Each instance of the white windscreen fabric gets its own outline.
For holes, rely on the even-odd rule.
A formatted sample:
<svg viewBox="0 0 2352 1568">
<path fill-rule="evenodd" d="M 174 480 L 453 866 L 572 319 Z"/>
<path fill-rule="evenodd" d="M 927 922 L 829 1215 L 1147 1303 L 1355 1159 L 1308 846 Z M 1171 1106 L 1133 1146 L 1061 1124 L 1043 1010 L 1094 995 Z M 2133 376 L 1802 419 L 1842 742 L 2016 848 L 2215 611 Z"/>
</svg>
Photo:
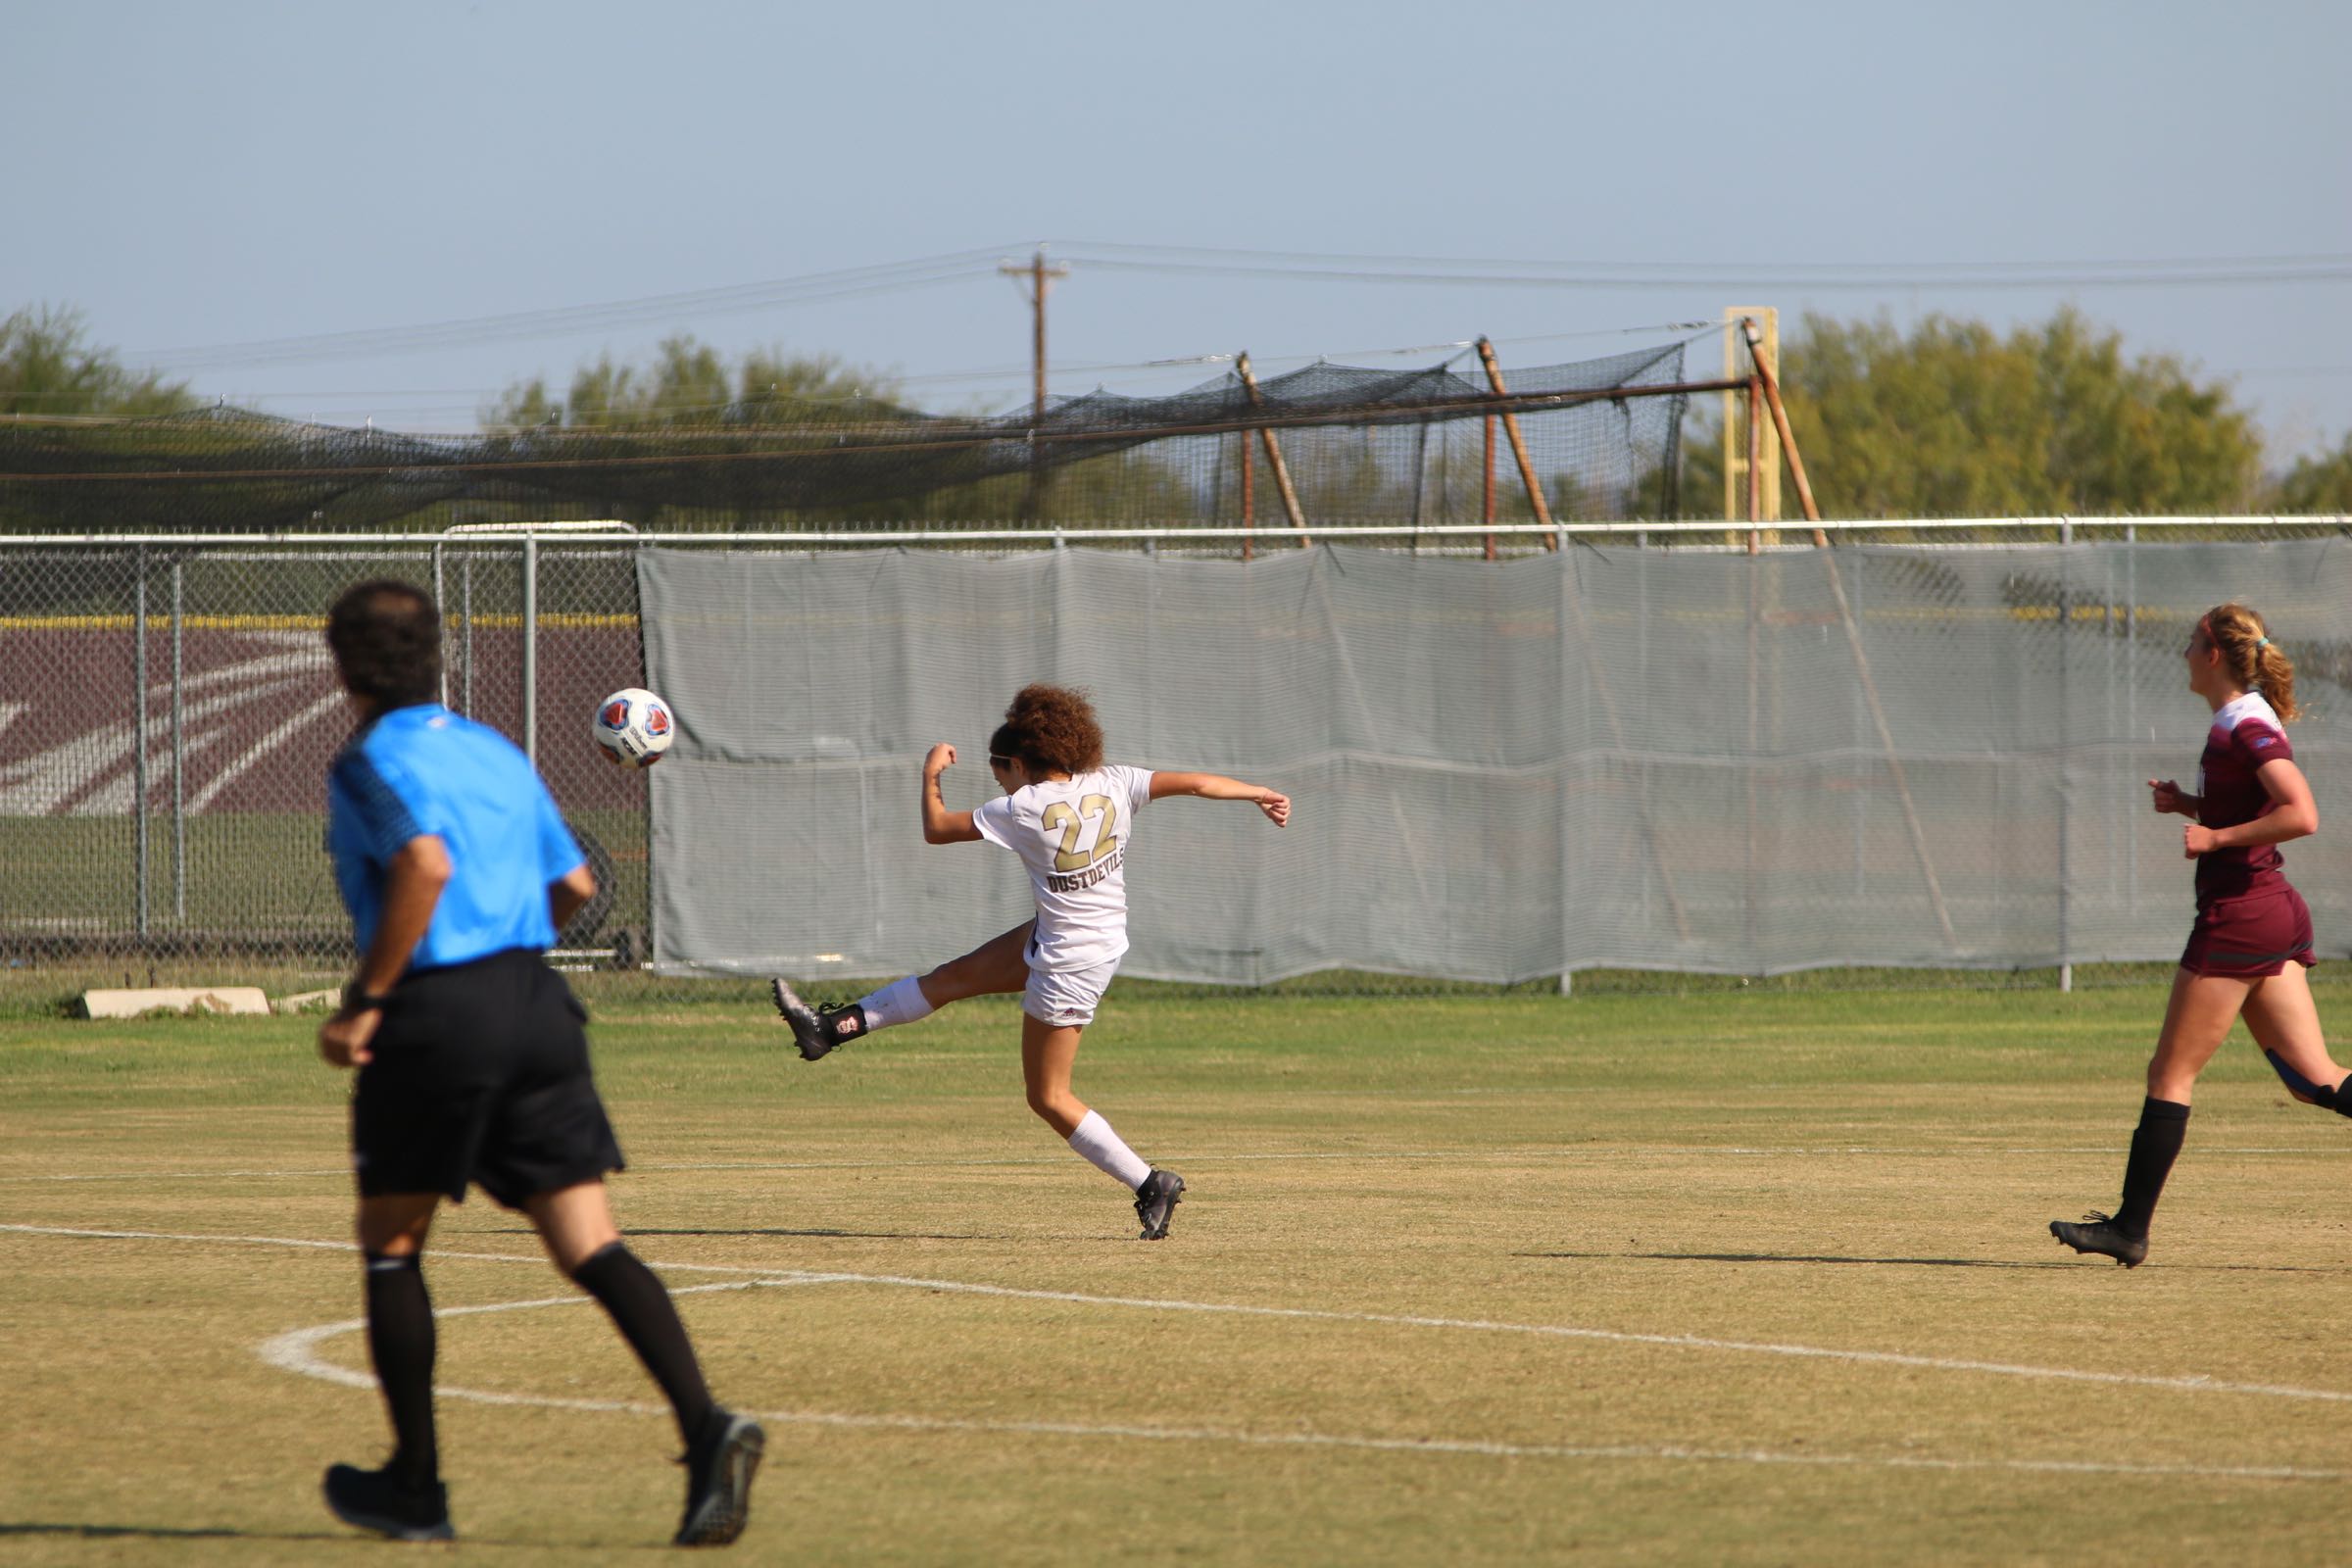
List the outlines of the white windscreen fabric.
<svg viewBox="0 0 2352 1568">
<path fill-rule="evenodd" d="M 1501 983 L 1600 966 L 1758 975 L 1833 965 L 2013 966 L 2176 956 L 2192 911 L 2179 820 L 2150 814 L 2144 779 L 2192 779 L 2209 712 L 2185 688 L 2180 650 L 2199 612 L 2232 597 L 2265 611 L 2312 713 L 2288 731 L 2320 801 L 2323 833 L 2283 851 L 2330 957 L 2352 949 L 2352 769 L 2343 684 L 2352 671 L 2352 553 L 2321 542 L 1717 553 L 1587 546 L 1499 564 L 1343 547 L 1287 552 L 1245 564 L 1072 549 L 1002 559 L 893 550 L 845 554 L 647 549 L 638 558 L 648 678 L 678 713 L 681 736 L 652 779 L 655 962 L 663 973 L 874 976 L 924 970 L 1029 917 L 1028 884 L 1015 858 L 981 844 L 926 847 L 918 820 L 919 760 L 934 741 L 959 747 L 946 799 L 968 809 L 991 792 L 985 744 L 1014 690 L 1034 679 L 1083 687 L 1097 702 L 1113 762 L 1228 773 L 1294 796 L 1293 825 L 1277 832 L 1248 806 L 1180 799 L 1156 802 L 1134 822 L 1127 858 L 1133 976 L 1251 985 L 1335 967 Z"/>
</svg>

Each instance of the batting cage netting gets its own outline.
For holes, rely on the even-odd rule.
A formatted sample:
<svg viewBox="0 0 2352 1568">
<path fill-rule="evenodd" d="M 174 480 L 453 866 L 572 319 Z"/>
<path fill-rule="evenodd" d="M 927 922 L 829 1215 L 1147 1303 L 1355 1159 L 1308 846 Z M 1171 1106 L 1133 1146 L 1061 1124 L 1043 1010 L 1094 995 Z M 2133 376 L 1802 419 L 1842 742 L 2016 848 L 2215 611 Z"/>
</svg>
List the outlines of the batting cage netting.
<svg viewBox="0 0 2352 1568">
<path fill-rule="evenodd" d="M 1685 351 L 1679 343 L 1575 364 L 1513 369 L 1507 395 L 1446 365 L 1397 372 L 1323 363 L 1254 383 L 1236 371 L 1176 396 L 1137 398 L 1101 391 L 996 417 L 946 417 L 885 403 L 741 402 L 629 428 L 557 427 L 445 438 L 310 424 L 226 408 L 136 421 L 0 421 L 0 531 L 207 533 L 351 530 L 397 522 L 410 529 L 511 519 L 613 518 L 647 529 L 751 529 L 1013 518 L 1090 522 L 1457 522 L 1536 516 L 1529 475 L 1551 515 L 1574 520 L 1675 515 Z M 1508 449 L 1494 428 L 1508 417 Z"/>
<path fill-rule="evenodd" d="M 1505 984 L 1599 967 L 1753 976 L 1846 964 L 2000 968 L 2174 957 L 2191 910 L 2178 823 L 2149 814 L 2145 779 L 2193 777 L 2208 714 L 2185 689 L 2180 650 L 2198 613 L 2230 597 L 2255 605 L 2296 665 L 2305 717 L 2288 731 L 2329 825 L 2352 815 L 2352 569 L 2339 541 L 2136 543 L 1765 550 L 1637 547 L 1625 538 L 1488 563 L 1346 544 L 1232 561 L 1156 549 L 918 550 L 478 536 L 309 543 L 8 544 L 0 563 L 0 953 L 34 968 L 96 955 L 343 957 L 347 931 L 320 845 L 324 767 L 350 728 L 320 637 L 323 607 L 349 582 L 389 573 L 435 588 L 446 610 L 448 701 L 530 745 L 607 889 L 564 935 L 573 961 L 630 970 L 691 995 L 702 976 L 784 973 L 818 982 L 921 970 L 1024 918 L 1028 886 L 1013 858 L 979 846 L 925 847 L 916 810 L 918 760 L 935 740 L 959 746 L 950 807 L 981 803 L 985 740 L 1014 689 L 1035 679 L 1085 687 L 1102 712 L 1114 761 L 1230 773 L 1294 795 L 1294 824 L 1277 832 L 1247 808 L 1177 799 L 1143 812 L 1128 843 L 1134 976 L 1250 987 L 1333 970 Z M 648 774 L 609 766 L 588 733 L 598 697 L 642 682 L 670 699 L 682 728 L 671 756 Z M 2284 850 L 2329 957 L 2352 953 L 2352 836 L 2330 830 Z"/>
</svg>

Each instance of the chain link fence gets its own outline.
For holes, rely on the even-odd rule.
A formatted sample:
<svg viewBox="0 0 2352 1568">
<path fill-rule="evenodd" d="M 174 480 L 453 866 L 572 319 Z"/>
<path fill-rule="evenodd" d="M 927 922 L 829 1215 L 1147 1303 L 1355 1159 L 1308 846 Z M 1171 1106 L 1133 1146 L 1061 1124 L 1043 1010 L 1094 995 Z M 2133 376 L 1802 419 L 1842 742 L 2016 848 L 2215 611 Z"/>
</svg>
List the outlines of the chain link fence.
<svg viewBox="0 0 2352 1568">
<path fill-rule="evenodd" d="M 1834 552 L 1845 564 L 1851 643 L 1806 548 L 1758 542 L 1715 524 L 1538 530 L 1473 527 L 1321 530 L 1315 544 L 1347 558 L 1451 560 L 1446 593 L 1457 629 L 1424 625 L 1407 653 L 1437 675 L 1439 709 L 1503 681 L 1540 700 L 1547 681 L 1576 716 L 1544 759 L 1497 735 L 1496 768 L 1578 767 L 1603 782 L 1587 808 L 1545 806 L 1561 793 L 1551 775 L 1492 823 L 1565 929 L 1602 909 L 1610 930 L 1635 917 L 1669 935 L 1646 948 L 1507 929 L 1494 939 L 1516 955 L 1533 945 L 1555 964 L 1414 942 L 1409 922 L 1366 964 L 1333 941 L 1334 962 L 1254 977 L 1268 990 L 1665 989 L 1762 983 L 2050 983 L 2068 965 L 2163 964 L 2148 931 L 2185 929 L 2186 874 L 2166 866 L 2130 786 L 2142 769 L 2193 769 L 2199 716 L 2176 669 L 2184 622 L 2207 603 L 2241 594 L 2271 613 L 2313 716 L 2296 730 L 2327 814 L 2352 773 L 2338 754 L 2352 676 L 2352 595 L 2331 553 L 2352 518 L 2034 519 L 1907 524 L 1906 543 Z M 1296 560 L 1295 543 L 1256 529 L 1244 567 L 1238 530 L 957 531 L 950 534 L 641 537 L 594 530 L 385 537 L 0 539 L 0 996 L 50 1001 L 79 985 L 261 979 L 277 991 L 331 984 L 351 959 L 348 931 L 323 848 L 323 773 L 350 728 L 323 643 L 323 610 L 349 583 L 388 574 L 432 587 L 445 617 L 447 701 L 529 749 L 599 877 L 600 896 L 564 932 L 561 958 L 606 996 L 746 1000 L 750 981 L 655 968 L 663 884 L 672 902 L 723 867 L 668 866 L 658 879 L 650 777 L 606 762 L 589 733 L 597 699 L 669 673 L 646 668 L 640 558 L 716 552 L 722 574 L 792 570 L 886 551 L 953 566 L 1078 548 L 1177 560 L 1221 559 L 1245 573 Z M 1336 911 L 1435 899 L 1440 926 L 1486 921 L 1487 892 L 1342 845 L 1319 871 Z M 2325 833 L 2289 852 L 2320 920 L 2322 950 L 2340 956 L 2348 938 L 2352 840 Z M 843 842 L 858 865 L 897 865 L 897 839 L 912 839 L 912 754 L 858 760 L 907 774 L 903 824 L 884 812 Z M 838 679 L 755 648 L 761 700 L 803 713 L 831 700 L 808 684 Z M 1945 700 L 1997 671 L 2000 701 L 2061 719 L 1972 728 Z M 1999 939 L 1930 940 L 1891 959 L 1875 936 L 1898 905 L 1906 919 L 1963 922 Z M 1512 573 L 1565 569 L 1584 585 L 1602 641 L 1543 593 L 1513 597 Z M 1706 578 L 1678 602 L 1639 603 L 1632 566 L 1682 559 Z M 1211 699 L 1169 755 L 1239 771 Z M 1615 872 L 1567 870 L 1577 838 L 1652 836 Z M 1891 683 L 1899 737 L 1872 723 L 1859 668 Z M 1889 759 L 1910 759 L 1912 806 L 1939 820 L 1906 825 Z M 999 632 L 950 630 L 939 646 L 996 658 Z M 1660 770 L 1716 780 L 1669 810 Z M 2221 541 L 2183 576 L 2163 564 L 2186 538 Z M 1378 801 L 1351 806 L 1348 829 L 1389 842 Z M 1554 650 L 1550 673 L 1507 662 L 1520 637 Z M 1690 715 L 1669 759 L 1656 750 L 1664 704 Z M 1162 972 L 1222 983 L 1253 978 L 1249 968 Z M 1796 951 L 1774 938 L 1792 921 L 1823 937 Z M 1836 710 L 1835 743 L 1806 715 Z M 1971 554 L 1993 548 L 2002 558 L 1988 577 Z"/>
</svg>

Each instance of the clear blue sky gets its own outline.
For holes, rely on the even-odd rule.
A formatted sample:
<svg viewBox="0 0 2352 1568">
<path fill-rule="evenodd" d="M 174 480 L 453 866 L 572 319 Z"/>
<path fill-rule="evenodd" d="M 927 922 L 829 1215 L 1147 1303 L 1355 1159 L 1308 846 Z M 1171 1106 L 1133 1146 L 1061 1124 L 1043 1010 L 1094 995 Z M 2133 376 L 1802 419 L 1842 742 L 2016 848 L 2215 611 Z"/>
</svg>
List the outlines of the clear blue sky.
<svg viewBox="0 0 2352 1568">
<path fill-rule="evenodd" d="M 928 286 L 830 299 L 704 300 L 526 336 L 514 320 L 401 353 L 309 345 L 291 362 L 168 361 L 205 393 L 289 415 L 415 429 L 463 429 L 503 386 L 541 373 L 557 388 L 600 350 L 639 358 L 667 332 L 689 331 L 730 354 L 769 346 L 913 376 L 906 395 L 925 406 L 1013 408 L 1026 400 L 1027 308 L 994 266 L 1042 240 L 1073 257 L 1169 259 L 1172 246 L 1570 264 L 1629 281 L 1594 287 L 1340 280 L 1077 266 L 1052 298 L 1053 389 L 1164 390 L 1214 368 L 1095 368 L 1247 348 L 1265 364 L 1494 335 L 1509 365 L 1584 357 L 1645 338 L 1565 336 L 1718 315 L 1725 304 L 2037 321 L 2070 300 L 2139 352 L 2170 352 L 2235 382 L 2282 458 L 2352 431 L 2352 98 L 2343 81 L 2352 12 L 2339 4 L 1664 5 L 1340 3 L 754 5 L 414 0 L 398 5 L 1 2 L 0 312 L 43 301 L 83 308 L 93 337 L 140 364 L 147 352 L 439 323 L 746 285 L 969 251 Z M 2047 264 L 2027 272 L 2116 276 L 2115 264 L 2289 257 L 2328 277 L 2158 287 L 2081 281 L 1991 289 L 1951 277 L 1961 264 Z"/>
</svg>

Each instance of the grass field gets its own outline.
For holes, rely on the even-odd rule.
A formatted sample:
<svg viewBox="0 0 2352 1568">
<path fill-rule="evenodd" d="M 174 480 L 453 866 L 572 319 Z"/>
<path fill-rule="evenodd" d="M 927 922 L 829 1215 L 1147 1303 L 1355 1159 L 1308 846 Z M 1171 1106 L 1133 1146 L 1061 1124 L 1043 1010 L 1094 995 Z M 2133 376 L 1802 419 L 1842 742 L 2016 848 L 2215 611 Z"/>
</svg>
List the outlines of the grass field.
<svg viewBox="0 0 2352 1568">
<path fill-rule="evenodd" d="M 1057 1145 L 1020 1106 L 1013 1003 L 973 1004 L 809 1066 L 754 1008 L 682 1006 L 599 1017 L 599 1073 L 634 1166 L 614 1186 L 634 1245 L 675 1286 L 719 1396 L 765 1417 L 771 1441 L 741 1560 L 923 1563 L 2317 1563 L 2342 1560 L 2352 1451 L 2352 1350 L 2339 1324 L 2352 1274 L 2352 1125 L 2286 1101 L 2241 1037 L 2208 1074 L 2146 1266 L 2132 1272 L 2061 1251 L 2042 1227 L 2114 1199 L 2162 992 L 2137 986 L 2086 994 L 1988 993 L 1207 1000 L 1114 997 L 1082 1056 L 1078 1086 L 1143 1152 L 1192 1183 L 1167 1243 L 1138 1244 L 1124 1194 Z M 324 1463 L 376 1461 L 387 1446 L 357 1319 L 339 1076 L 316 1062 L 305 1019 L 85 1022 L 0 1018 L 0 1559 L 11 1563 L 380 1561 L 388 1549 L 334 1525 L 315 1494 Z M 667 1416 L 599 1312 L 544 1267 L 524 1227 L 477 1196 L 435 1231 L 444 1460 L 464 1550 L 499 1564 L 565 1564 L 664 1549 L 681 1487 Z M 2342 1058 L 2352 989 L 2320 990 Z"/>
</svg>

